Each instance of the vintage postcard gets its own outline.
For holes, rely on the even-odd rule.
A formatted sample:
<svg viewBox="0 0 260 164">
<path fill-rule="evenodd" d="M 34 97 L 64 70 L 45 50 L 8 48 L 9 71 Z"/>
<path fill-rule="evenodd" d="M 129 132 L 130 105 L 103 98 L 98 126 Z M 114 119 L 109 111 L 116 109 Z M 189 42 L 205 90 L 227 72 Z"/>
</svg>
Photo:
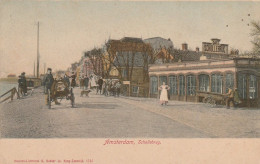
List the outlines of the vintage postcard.
<svg viewBox="0 0 260 164">
<path fill-rule="evenodd" d="M 223 1 L 184 1 L 95 1 L 49 0 L 45 1 L 21 0 L 8 1 L 2 0 L 0 4 L 0 164 L 23 163 L 122 163 L 237 163 L 260 163 L 260 6 L 260 2 L 252 1 L 227 2 Z"/>
</svg>

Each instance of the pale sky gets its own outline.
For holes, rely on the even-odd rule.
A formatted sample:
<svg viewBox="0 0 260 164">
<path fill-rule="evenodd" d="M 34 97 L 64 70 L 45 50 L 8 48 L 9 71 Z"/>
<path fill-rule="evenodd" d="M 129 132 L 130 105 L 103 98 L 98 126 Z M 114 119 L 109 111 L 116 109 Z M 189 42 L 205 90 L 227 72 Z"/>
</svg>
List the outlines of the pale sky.
<svg viewBox="0 0 260 164">
<path fill-rule="evenodd" d="M 90 50 L 95 47 L 100 47 L 110 37 L 112 39 L 119 39 L 123 37 L 141 37 L 144 39 L 159 36 L 165 38 L 171 38 L 175 47 L 180 48 L 183 42 L 188 43 L 190 49 L 194 49 L 198 46 L 201 49 L 202 42 L 210 42 L 210 38 L 219 38 L 223 44 L 229 44 L 229 49 L 236 48 L 242 51 L 250 51 L 252 47 L 250 40 L 250 31 L 251 27 L 246 25 L 252 20 L 260 21 L 260 2 L 100 2 L 72 1 L 28 1 L 0 1 L 0 77 L 12 73 L 19 74 L 24 71 L 28 74 L 33 74 L 33 65 L 36 60 L 37 46 L 37 21 L 40 21 L 40 71 L 43 72 L 43 62 L 54 70 L 61 69 L 67 69 L 72 62 L 79 61 L 83 51 Z"/>
</svg>

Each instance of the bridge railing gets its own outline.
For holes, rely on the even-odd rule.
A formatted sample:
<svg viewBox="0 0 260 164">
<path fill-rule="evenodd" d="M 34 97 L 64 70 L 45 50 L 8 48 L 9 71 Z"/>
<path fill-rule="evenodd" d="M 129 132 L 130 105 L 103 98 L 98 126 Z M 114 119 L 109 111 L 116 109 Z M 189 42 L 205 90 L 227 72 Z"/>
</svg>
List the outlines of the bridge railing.
<svg viewBox="0 0 260 164">
<path fill-rule="evenodd" d="M 16 93 L 17 97 L 17 99 L 21 99 L 20 98 L 19 94 L 16 88 L 15 87 L 11 89 L 0 96 L 0 103 L 2 103 L 10 99 L 12 100 L 10 101 L 12 101 Z M 9 94 L 10 94 L 8 97 L 4 97 Z M 2 99 L 4 100 L 1 100 Z"/>
</svg>

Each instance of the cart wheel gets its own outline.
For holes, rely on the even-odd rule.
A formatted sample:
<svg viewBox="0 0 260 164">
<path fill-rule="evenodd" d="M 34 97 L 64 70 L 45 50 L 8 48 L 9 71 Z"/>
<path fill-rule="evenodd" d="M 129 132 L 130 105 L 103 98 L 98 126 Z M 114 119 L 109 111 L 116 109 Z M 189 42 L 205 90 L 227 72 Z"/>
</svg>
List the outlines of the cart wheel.
<svg viewBox="0 0 260 164">
<path fill-rule="evenodd" d="M 51 109 L 51 98 L 50 89 L 48 89 L 48 109 Z"/>
</svg>

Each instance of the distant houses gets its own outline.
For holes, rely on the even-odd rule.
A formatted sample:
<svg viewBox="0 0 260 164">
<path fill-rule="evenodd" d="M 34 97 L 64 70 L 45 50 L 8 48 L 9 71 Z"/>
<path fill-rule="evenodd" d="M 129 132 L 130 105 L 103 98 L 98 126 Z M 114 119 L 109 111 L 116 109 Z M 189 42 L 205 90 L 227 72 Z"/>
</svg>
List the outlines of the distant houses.
<svg viewBox="0 0 260 164">
<path fill-rule="evenodd" d="M 17 76 L 14 74 L 9 74 L 8 73 L 7 78 L 15 78 Z"/>
</svg>

